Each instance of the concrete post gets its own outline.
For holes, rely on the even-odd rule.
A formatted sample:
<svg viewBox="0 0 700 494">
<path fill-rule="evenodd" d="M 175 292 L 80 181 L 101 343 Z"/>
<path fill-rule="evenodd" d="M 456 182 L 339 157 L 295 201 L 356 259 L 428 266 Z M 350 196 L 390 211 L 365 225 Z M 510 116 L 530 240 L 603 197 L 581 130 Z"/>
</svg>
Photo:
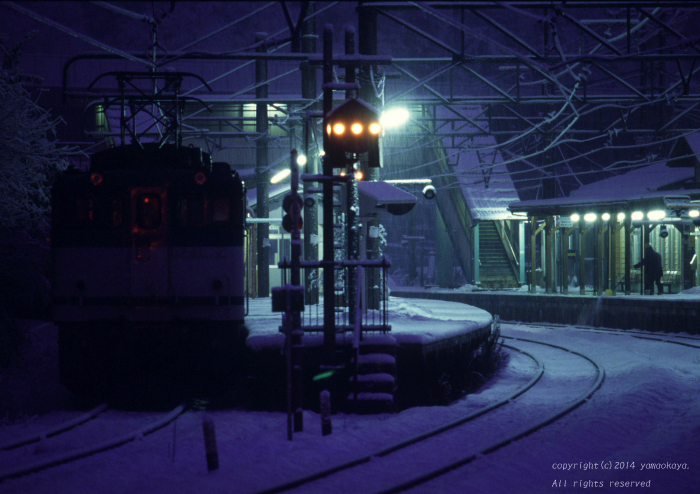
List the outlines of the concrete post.
<svg viewBox="0 0 700 494">
<path fill-rule="evenodd" d="M 258 136 L 256 143 L 256 169 L 257 191 L 257 218 L 269 218 L 268 199 L 269 195 L 268 148 L 268 126 L 267 103 L 256 103 L 256 132 Z M 269 224 L 260 222 L 257 226 L 257 269 L 258 287 L 257 292 L 259 297 L 268 297 L 270 285 L 269 278 L 270 253 L 269 232 Z M 268 80 L 268 71 L 267 60 L 258 59 L 255 64 L 256 70 L 256 84 Z M 268 98 L 268 87 L 266 83 L 256 88 L 256 98 Z M 267 37 L 267 33 L 256 33 L 256 42 L 260 42 Z M 267 52 L 267 47 L 260 46 L 255 51 L 260 52 Z"/>
<path fill-rule="evenodd" d="M 318 251 L 318 202 L 315 194 L 308 190 L 315 186 L 309 182 L 304 182 L 303 186 L 304 198 L 311 196 L 313 204 L 304 204 L 304 260 L 319 260 Z M 317 49 L 316 37 L 317 39 L 316 17 L 308 18 L 315 13 L 315 1 L 309 1 L 307 9 L 307 19 L 302 22 L 301 43 L 302 53 L 315 53 Z M 317 94 L 316 67 L 304 62 L 301 67 L 302 77 L 302 99 L 315 99 Z M 305 300 L 307 305 L 314 305 L 319 303 L 319 291 L 318 268 L 307 268 L 304 270 L 306 287 Z M 312 175 L 318 174 L 317 153 L 310 153 L 311 130 L 314 123 L 310 118 L 306 118 L 304 128 L 304 153 L 307 158 L 306 172 Z M 306 109 L 308 111 L 320 111 L 320 105 L 316 104 Z M 317 280 L 312 284 L 311 279 Z"/>
</svg>

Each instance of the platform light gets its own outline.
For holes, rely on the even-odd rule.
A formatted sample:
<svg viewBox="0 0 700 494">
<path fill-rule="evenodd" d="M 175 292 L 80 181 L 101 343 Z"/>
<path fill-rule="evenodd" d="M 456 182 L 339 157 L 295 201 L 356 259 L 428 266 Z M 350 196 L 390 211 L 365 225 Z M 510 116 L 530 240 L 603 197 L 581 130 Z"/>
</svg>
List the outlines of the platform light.
<svg viewBox="0 0 700 494">
<path fill-rule="evenodd" d="M 666 217 L 666 215 L 665 211 L 661 210 L 652 210 L 654 211 L 649 211 L 647 214 L 647 218 L 652 221 L 655 221 L 660 220 Z"/>
<path fill-rule="evenodd" d="M 579 221 L 580 220 L 580 216 L 577 214 L 575 213 L 570 216 L 571 221 L 575 223 Z"/>
<path fill-rule="evenodd" d="M 700 211 L 696 209 L 690 209 L 688 212 L 688 216 L 692 218 L 696 218 L 700 216 Z"/>
<path fill-rule="evenodd" d="M 354 175 L 356 180 L 360 181 L 363 180 L 364 176 L 364 175 L 361 170 L 357 170 Z"/>
<path fill-rule="evenodd" d="M 400 126 L 405 124 L 409 120 L 410 116 L 409 111 L 405 108 L 392 108 L 383 112 L 380 118 L 381 125 L 385 128 L 392 128 Z"/>
<path fill-rule="evenodd" d="M 594 213 L 586 213 L 584 216 L 584 220 L 587 222 L 591 222 L 596 221 L 597 217 L 598 216 Z"/>
<path fill-rule="evenodd" d="M 603 213 L 602 217 L 603 221 L 609 221 L 611 217 L 612 216 L 608 213 Z"/>
<path fill-rule="evenodd" d="M 291 174 L 291 170 L 289 169 L 284 169 L 274 175 L 273 176 L 270 180 L 271 184 L 276 184 L 280 182 L 286 178 Z"/>
<path fill-rule="evenodd" d="M 625 220 L 626 216 L 624 212 L 619 212 L 617 215 L 617 220 L 621 222 Z"/>
<path fill-rule="evenodd" d="M 636 211 L 632 213 L 631 218 L 631 219 L 635 221 L 641 220 L 645 217 L 644 216 L 643 212 L 640 211 Z"/>
</svg>

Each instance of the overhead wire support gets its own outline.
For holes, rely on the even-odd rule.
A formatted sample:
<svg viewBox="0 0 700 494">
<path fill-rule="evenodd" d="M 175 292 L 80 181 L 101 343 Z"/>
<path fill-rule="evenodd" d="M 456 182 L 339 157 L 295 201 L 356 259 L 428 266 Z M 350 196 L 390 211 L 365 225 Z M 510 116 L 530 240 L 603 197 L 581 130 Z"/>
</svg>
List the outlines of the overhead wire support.
<svg viewBox="0 0 700 494">
<path fill-rule="evenodd" d="M 91 1 L 91 3 L 114 12 L 121 14 L 139 21 L 144 21 L 150 24 L 156 23 L 156 20 L 154 18 L 147 15 L 138 13 L 119 7 L 108 2 L 100 1 Z"/>
<path fill-rule="evenodd" d="M 111 53 L 125 59 L 141 64 L 145 65 L 151 68 L 155 66 L 152 62 L 143 58 L 140 58 L 96 40 L 88 36 L 79 33 L 57 22 L 40 15 L 28 9 L 13 2 L 3 0 L 2 4 L 34 19 L 57 29 L 63 32 Z"/>
</svg>

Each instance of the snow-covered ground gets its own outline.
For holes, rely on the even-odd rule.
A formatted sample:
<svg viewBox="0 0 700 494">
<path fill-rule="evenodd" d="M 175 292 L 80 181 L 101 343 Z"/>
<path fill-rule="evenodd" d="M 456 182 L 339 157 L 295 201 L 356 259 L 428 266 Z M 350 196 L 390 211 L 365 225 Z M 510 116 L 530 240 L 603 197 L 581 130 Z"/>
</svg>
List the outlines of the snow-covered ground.
<svg viewBox="0 0 700 494">
<path fill-rule="evenodd" d="M 598 361 L 606 370 L 605 382 L 587 403 L 547 427 L 493 453 L 485 455 L 441 479 L 418 487 L 412 492 L 491 493 L 607 492 L 692 494 L 700 492 L 700 349 L 634 338 L 630 335 L 603 334 L 575 329 L 502 324 L 503 335 L 536 339 L 572 348 Z M 320 415 L 304 411 L 305 430 L 287 439 L 286 414 L 235 409 L 200 411 L 190 410 L 160 431 L 111 451 L 0 483 L 0 491 L 7 494 L 70 493 L 251 493 L 378 450 L 496 401 L 528 381 L 536 369 L 532 361 L 509 349 L 510 359 L 491 381 L 478 392 L 446 407 L 417 407 L 394 414 L 368 415 L 340 414 L 333 416 L 333 435 L 322 436 Z M 38 325 L 30 342 L 36 347 L 9 372 L 18 383 L 38 389 L 27 389 L 28 413 L 0 427 L 0 443 L 43 430 L 79 413 L 70 409 L 70 399 L 55 380 L 55 329 L 50 325 Z M 0 471 L 18 462 L 31 462 L 61 454 L 79 444 L 90 444 L 104 429 L 132 423 L 147 424 L 163 416 L 166 412 L 130 412 L 108 411 L 91 424 L 22 449 L 0 453 Z M 392 305 L 403 313 L 390 322 L 410 334 L 413 323 L 423 325 L 434 317 L 438 329 L 446 302 L 392 299 Z M 207 468 L 201 423 L 207 414 L 216 426 L 220 468 L 210 473 Z M 519 426 L 531 423 L 542 403 L 529 409 L 506 404 L 498 419 Z M 491 441 L 495 428 L 487 415 L 481 426 L 469 429 L 460 445 L 467 453 L 472 445 Z M 433 440 L 433 450 L 407 457 L 405 468 L 420 464 L 424 455 L 443 456 L 445 445 Z M 561 372 L 537 384 L 539 388 L 561 389 L 560 379 L 569 379 Z M 318 487 L 304 487 L 295 492 L 329 492 Z M 456 313 L 468 307 L 458 304 L 449 304 Z M 537 356 L 537 348 L 531 344 L 526 349 Z M 664 469 L 648 470 L 650 464 Z M 507 414 L 509 406 L 518 413 Z"/>
</svg>

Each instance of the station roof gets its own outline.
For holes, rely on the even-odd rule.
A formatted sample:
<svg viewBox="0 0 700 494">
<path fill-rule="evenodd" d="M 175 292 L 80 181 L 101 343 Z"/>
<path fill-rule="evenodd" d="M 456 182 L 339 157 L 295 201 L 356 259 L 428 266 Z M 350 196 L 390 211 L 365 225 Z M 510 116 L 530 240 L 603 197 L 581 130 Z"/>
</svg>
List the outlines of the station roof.
<svg viewBox="0 0 700 494">
<path fill-rule="evenodd" d="M 512 213 L 528 213 L 532 215 L 566 215 L 585 210 L 593 212 L 605 212 L 624 211 L 632 209 L 664 209 L 664 196 L 673 195 L 686 195 L 694 199 L 700 199 L 700 185 L 694 182 L 695 168 L 670 168 L 664 161 L 641 168 L 613 177 L 582 186 L 567 197 L 514 202 L 508 205 Z"/>
</svg>

